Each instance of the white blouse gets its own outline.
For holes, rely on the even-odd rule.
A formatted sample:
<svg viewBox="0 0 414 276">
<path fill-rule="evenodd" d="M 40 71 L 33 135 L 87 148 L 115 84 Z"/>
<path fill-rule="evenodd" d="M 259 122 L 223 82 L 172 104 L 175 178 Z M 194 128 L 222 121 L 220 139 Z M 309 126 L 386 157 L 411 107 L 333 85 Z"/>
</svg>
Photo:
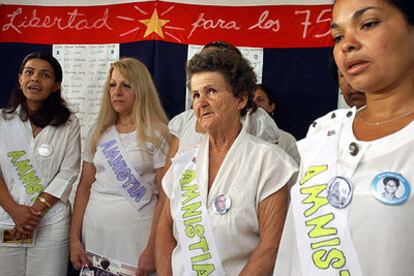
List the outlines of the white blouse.
<svg viewBox="0 0 414 276">
<path fill-rule="evenodd" d="M 337 175 L 346 177 L 351 180 L 354 189 L 351 202 L 348 206 L 348 223 L 352 238 L 359 260 L 363 275 L 387 276 L 392 275 L 413 275 L 414 269 L 414 218 L 414 197 L 413 192 L 414 174 L 413 170 L 414 162 L 414 121 L 394 134 L 372 141 L 360 141 L 353 134 L 352 126 L 357 109 L 336 110 L 315 121 L 310 127 L 307 138 L 319 133 L 328 134 L 334 127 L 339 126 L 339 134 L 338 151 L 336 167 Z M 300 263 L 293 212 L 291 207 L 288 214 L 273 275 L 303 276 Z M 412 192 L 405 203 L 398 205 L 387 205 L 376 199 L 371 186 L 375 179 L 385 172 L 392 172 L 403 176 L 408 182 Z M 298 177 L 304 174 L 303 167 Z M 315 164 L 319 160 L 316 156 Z M 350 147 L 351 143 L 355 147 Z"/>
<path fill-rule="evenodd" d="M 155 183 L 155 174 L 154 170 L 163 167 L 165 163 L 166 153 L 168 150 L 168 144 L 165 140 L 161 145 L 161 149 L 157 147 L 152 143 L 147 142 L 141 145 L 138 144 L 136 131 L 129 133 L 124 133 L 118 134 L 121 142 L 126 150 L 128 159 L 140 176 L 148 183 L 154 183 L 154 191 L 158 193 L 156 184 Z M 92 186 L 92 192 L 121 195 L 120 190 L 111 183 L 108 183 L 108 178 L 101 172 L 104 172 L 105 168 L 102 164 L 106 160 L 99 160 L 95 155 L 91 155 L 89 148 L 91 138 L 92 130 L 91 130 L 85 145 L 86 145 L 83 155 L 83 160 L 94 164 L 96 168 L 95 182 Z"/>
<path fill-rule="evenodd" d="M 31 125 L 29 120 L 23 122 L 25 134 L 30 142 L 29 147 L 37 163 L 42 175 L 45 177 L 48 184 L 44 191 L 61 200 L 55 204 L 62 205 L 62 211 L 52 217 L 46 224 L 54 223 L 64 218 L 70 214 L 70 206 L 68 200 L 72 185 L 76 181 L 80 168 L 81 147 L 80 142 L 80 127 L 78 118 L 72 114 L 66 123 L 58 127 L 51 126 L 47 126 L 33 139 Z M 8 149 L 2 148 L 2 144 L 0 141 L 0 172 L 12 197 L 21 205 L 20 189 L 11 173 L 5 170 L 5 162 L 9 162 L 6 154 Z M 4 209 L 0 207 L 0 224 L 11 226 L 15 224 L 9 215 Z M 51 156 L 41 156 L 38 152 L 38 147 L 43 144 L 47 144 L 51 146 L 52 152 Z M 0 115 L 0 124 L 5 124 L 5 119 Z M 16 111 L 14 119 L 20 120 Z M 5 139 L 5 135 L 0 134 L 0 139 Z M 41 224 L 45 224 L 44 220 Z"/>
<path fill-rule="evenodd" d="M 296 146 L 296 139 L 290 134 L 278 128 L 274 121 L 262 108 L 258 108 L 255 112 L 249 112 L 245 115 L 241 117 L 241 121 L 247 133 L 273 144 L 277 144 L 280 147 L 287 153 L 299 164 L 300 158 L 298 150 Z M 179 151 L 192 146 L 200 142 L 204 134 L 196 132 L 195 128 L 196 122 L 196 118 L 193 110 L 188 110 L 174 117 L 169 123 L 169 127 L 170 133 L 177 137 L 179 140 Z"/>
<path fill-rule="evenodd" d="M 250 135 L 243 129 L 226 155 L 209 192 L 208 187 L 208 137 L 206 136 L 200 144 L 196 168 L 201 198 L 206 206 L 210 223 L 219 255 L 225 271 L 229 275 L 238 275 L 246 264 L 251 254 L 260 241 L 259 232 L 258 210 L 260 202 L 280 189 L 290 180 L 297 170 L 297 166 L 289 156 L 278 147 Z M 163 188 L 170 201 L 172 211 L 177 203 L 180 186 L 176 184 L 177 177 L 174 173 L 174 168 L 172 165 L 163 179 Z M 215 214 L 214 201 L 219 194 L 226 194 L 232 201 L 230 210 L 224 215 Z M 184 275 L 183 256 L 179 242 L 173 252 L 172 263 L 174 275 Z M 171 213 L 174 223 L 173 231 L 175 239 L 179 239 L 175 217 L 180 214 Z"/>
</svg>

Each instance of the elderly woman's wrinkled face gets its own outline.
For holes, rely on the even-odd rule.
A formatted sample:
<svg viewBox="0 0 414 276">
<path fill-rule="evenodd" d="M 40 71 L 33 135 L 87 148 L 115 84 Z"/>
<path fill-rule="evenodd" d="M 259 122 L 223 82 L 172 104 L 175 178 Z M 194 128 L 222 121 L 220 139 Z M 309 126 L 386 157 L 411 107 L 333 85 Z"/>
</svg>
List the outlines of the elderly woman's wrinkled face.
<svg viewBox="0 0 414 276">
<path fill-rule="evenodd" d="M 409 25 L 401 12 L 387 1 L 383 0 L 337 0 L 334 6 L 332 16 L 332 34 L 335 44 L 333 53 L 339 69 L 351 86 L 360 91 L 368 92 L 379 92 L 385 89 L 397 86 L 402 80 L 410 82 L 414 73 L 414 27 Z"/>
<path fill-rule="evenodd" d="M 221 73 L 217 72 L 204 72 L 194 74 L 191 79 L 191 90 L 193 102 L 193 108 L 201 127 L 208 133 L 210 133 L 226 129 L 235 120 L 240 121 L 240 110 L 243 109 L 247 102 L 247 97 L 242 97 L 238 98 L 234 96 L 230 86 Z"/>
</svg>

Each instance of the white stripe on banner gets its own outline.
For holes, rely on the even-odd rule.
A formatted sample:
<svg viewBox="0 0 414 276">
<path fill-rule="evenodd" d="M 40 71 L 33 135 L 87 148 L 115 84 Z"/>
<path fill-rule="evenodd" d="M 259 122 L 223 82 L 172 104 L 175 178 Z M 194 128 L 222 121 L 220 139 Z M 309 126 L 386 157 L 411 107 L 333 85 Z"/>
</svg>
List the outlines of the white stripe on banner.
<svg viewBox="0 0 414 276">
<path fill-rule="evenodd" d="M 51 6 L 96 6 L 101 5 L 120 4 L 129 3 L 150 2 L 147 0 L 0 0 L 0 4 L 19 5 L 28 5 Z"/>
<path fill-rule="evenodd" d="M 275 5 L 321 5 L 332 4 L 334 0 L 235 0 L 231 1 L 215 0 L 202 0 L 198 1 L 192 0 L 173 0 L 169 1 L 162 1 L 165 2 L 177 3 L 190 4 L 205 5 L 226 6 L 252 6 Z M 54 6 L 90 6 L 97 5 L 120 4 L 127 3 L 150 2 L 147 0 L 0 0 L 0 4 L 21 5 L 31 5 Z"/>
</svg>

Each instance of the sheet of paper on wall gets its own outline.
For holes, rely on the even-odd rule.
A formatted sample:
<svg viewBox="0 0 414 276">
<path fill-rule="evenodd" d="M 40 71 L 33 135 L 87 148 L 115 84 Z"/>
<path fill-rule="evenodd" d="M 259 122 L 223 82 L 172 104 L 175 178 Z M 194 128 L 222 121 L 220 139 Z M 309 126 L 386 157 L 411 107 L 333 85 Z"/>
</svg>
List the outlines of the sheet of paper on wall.
<svg viewBox="0 0 414 276">
<path fill-rule="evenodd" d="M 96 118 L 99 111 L 103 90 L 109 69 L 111 63 L 119 59 L 119 44 L 100 44 L 98 45 L 89 44 L 85 45 L 53 45 L 53 54 L 58 60 L 62 66 L 63 72 L 63 77 L 62 90 L 63 96 L 70 106 L 76 110 L 76 114 L 80 120 L 81 127 L 82 149 L 84 149 L 84 143 L 90 129 L 95 123 Z"/>
<path fill-rule="evenodd" d="M 263 48 L 245 47 L 237 47 L 245 58 L 249 60 L 256 74 L 257 78 L 257 83 L 262 83 L 263 63 Z M 203 46 L 199 45 L 193 45 L 189 44 L 187 52 L 187 60 L 190 60 L 196 53 L 200 52 Z M 191 109 L 191 95 L 187 88 L 186 93 L 185 106 L 186 110 Z"/>
<path fill-rule="evenodd" d="M 61 64 L 63 72 L 62 95 L 68 103 L 70 107 L 74 109 L 80 121 L 81 129 L 82 153 L 85 148 L 85 141 L 90 129 L 95 123 L 96 118 L 99 111 L 104 86 L 111 63 L 119 60 L 119 44 L 113 44 L 61 45 L 54 44 L 53 47 L 53 55 Z M 79 177 L 73 186 L 72 192 L 69 197 L 70 202 L 73 204 Z"/>
</svg>

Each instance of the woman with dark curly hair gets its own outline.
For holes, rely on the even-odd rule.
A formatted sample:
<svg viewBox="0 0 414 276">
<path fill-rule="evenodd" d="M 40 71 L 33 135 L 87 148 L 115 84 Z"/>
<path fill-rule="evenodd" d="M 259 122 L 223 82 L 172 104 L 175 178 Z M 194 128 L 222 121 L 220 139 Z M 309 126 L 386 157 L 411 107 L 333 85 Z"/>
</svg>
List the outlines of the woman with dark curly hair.
<svg viewBox="0 0 414 276">
<path fill-rule="evenodd" d="M 268 275 L 272 270 L 286 213 L 287 203 L 287 184 L 294 176 L 297 169 L 292 159 L 279 147 L 249 135 L 243 127 L 240 121 L 241 114 L 245 114 L 247 101 L 255 88 L 256 77 L 249 63 L 242 57 L 226 49 L 218 49 L 214 51 L 202 52 L 194 56 L 187 65 L 188 85 L 192 94 L 194 111 L 201 126 L 207 133 L 199 144 L 182 150 L 173 158 L 172 163 L 163 180 L 163 188 L 167 196 L 157 229 L 156 248 L 157 271 L 162 275 L 196 275 L 200 273 L 219 275 Z"/>
<path fill-rule="evenodd" d="M 331 31 L 334 42 L 333 55 L 339 70 L 351 87 L 364 92 L 367 104 L 361 108 L 337 109 L 316 120 L 309 129 L 307 137 L 298 143 L 301 156 L 301 168 L 298 182 L 291 188 L 291 205 L 289 209 L 273 276 L 373 275 L 378 276 L 401 275 L 414 275 L 414 218 L 414 198 L 411 192 L 414 181 L 413 165 L 414 127 L 414 2 L 410 0 L 336 0 L 333 6 Z"/>
<path fill-rule="evenodd" d="M 9 105 L 1 111 L 0 122 L 0 231 L 11 239 L 6 241 L 3 234 L 3 244 L 0 244 L 0 274 L 16 276 L 31 275 L 66 275 L 69 244 L 70 207 L 68 199 L 71 188 L 79 173 L 80 161 L 80 128 L 78 120 L 67 107 L 61 95 L 62 69 L 57 60 L 48 54 L 32 53 L 24 58 L 18 76 L 18 86 L 13 92 Z"/>
</svg>

